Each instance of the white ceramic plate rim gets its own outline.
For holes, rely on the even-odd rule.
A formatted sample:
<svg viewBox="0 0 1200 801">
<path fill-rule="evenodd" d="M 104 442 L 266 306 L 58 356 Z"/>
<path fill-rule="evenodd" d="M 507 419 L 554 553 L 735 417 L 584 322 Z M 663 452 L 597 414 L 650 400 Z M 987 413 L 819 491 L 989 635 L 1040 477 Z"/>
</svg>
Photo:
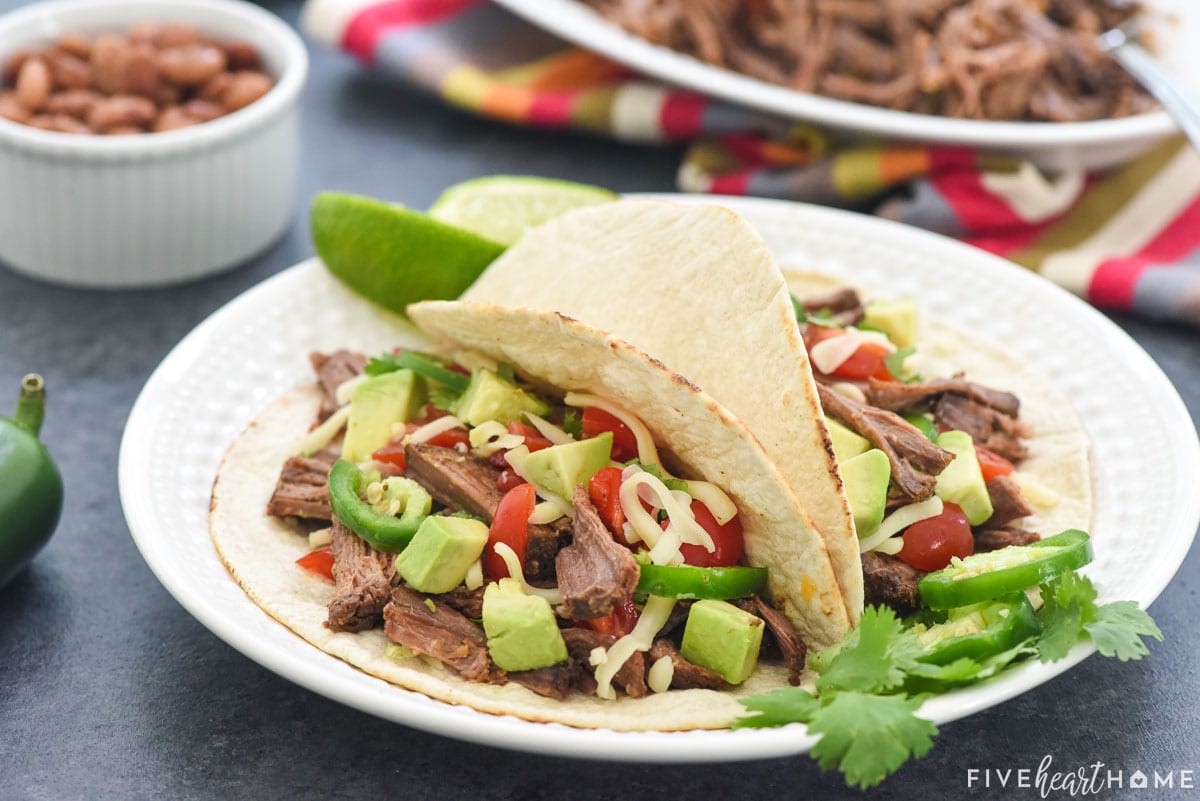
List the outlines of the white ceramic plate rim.
<svg viewBox="0 0 1200 801">
<path fill-rule="evenodd" d="M 609 23 L 577 0 L 495 0 L 498 4 L 555 35 L 659 79 L 735 103 L 790 117 L 891 138 L 944 142 L 1009 150 L 1112 144 L 1161 138 L 1177 130 L 1167 112 L 1158 111 L 1126 118 L 1075 123 L 1043 123 L 966 120 L 896 111 L 800 92 L 708 64 L 691 57 L 644 41 Z"/>
<path fill-rule="evenodd" d="M 570 757 L 638 762 L 706 762 L 757 759 L 805 752 L 815 740 L 798 724 L 776 729 L 666 733 L 576 729 L 556 724 L 539 724 L 448 705 L 374 679 L 316 648 L 307 648 L 304 659 L 294 659 L 263 641 L 245 621 L 266 616 L 248 597 L 239 596 L 236 616 L 215 605 L 200 582 L 188 580 L 156 533 L 162 516 L 143 489 L 155 477 L 146 473 L 160 407 L 171 394 L 172 379 L 187 371 L 223 334 L 223 329 L 234 315 L 285 299 L 290 289 L 324 270 L 314 258 L 254 286 L 210 316 L 179 343 L 153 373 L 131 411 L 121 446 L 119 470 L 120 493 L 130 531 L 146 562 L 168 591 L 208 629 L 250 658 L 278 674 L 320 694 L 366 712 L 427 731 L 481 744 Z M 1128 597 L 1147 607 L 1168 583 L 1187 554 L 1200 519 L 1200 499 L 1186 478 L 1200 473 L 1200 444 L 1185 406 L 1168 379 L 1140 347 L 1101 314 L 1064 291 L 1004 261 L 957 242 L 902 225 L 835 210 L 771 200 L 669 195 L 663 197 L 677 201 L 726 204 L 753 222 L 784 219 L 822 231 L 840 231 L 959 263 L 975 274 L 1018 284 L 1088 335 L 1091 344 L 1121 361 L 1144 389 L 1162 402 L 1156 416 L 1174 426 L 1158 479 L 1172 481 L 1170 491 L 1184 501 L 1169 513 L 1169 546 L 1159 553 L 1152 572 Z M 990 682 L 931 699 L 921 713 L 940 724 L 961 718 L 1014 697 L 1068 670 L 1094 651 L 1082 643 L 1055 664 L 1027 663 Z M 207 529 L 193 532 L 208 544 Z M 245 423 L 257 412 L 247 409 Z"/>
</svg>

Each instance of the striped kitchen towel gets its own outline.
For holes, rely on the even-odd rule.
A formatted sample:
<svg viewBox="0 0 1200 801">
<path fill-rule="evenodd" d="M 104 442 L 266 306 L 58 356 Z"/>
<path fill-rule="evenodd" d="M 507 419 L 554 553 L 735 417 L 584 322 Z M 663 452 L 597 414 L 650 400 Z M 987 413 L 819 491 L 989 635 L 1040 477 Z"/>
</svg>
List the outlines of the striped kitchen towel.
<svg viewBox="0 0 1200 801">
<path fill-rule="evenodd" d="M 1065 172 L 1049 175 L 1026 163 L 997 159 L 959 148 L 840 146 L 820 131 L 642 78 L 622 66 L 563 42 L 485 0 L 307 0 L 303 26 L 317 41 L 345 50 L 376 70 L 437 93 L 453 105 L 516 124 L 589 131 L 630 141 L 691 143 L 677 178 L 683 191 L 779 197 L 865 210 L 959 238 L 1034 270 L 1103 308 L 1200 326 L 1200 156 L 1182 139 L 1172 139 L 1122 167 L 1100 175 Z"/>
</svg>

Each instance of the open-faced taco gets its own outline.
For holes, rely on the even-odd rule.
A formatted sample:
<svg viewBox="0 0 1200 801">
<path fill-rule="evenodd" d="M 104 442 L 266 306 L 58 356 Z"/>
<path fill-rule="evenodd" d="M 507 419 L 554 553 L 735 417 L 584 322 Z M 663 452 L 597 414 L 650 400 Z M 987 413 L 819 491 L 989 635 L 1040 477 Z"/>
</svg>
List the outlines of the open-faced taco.
<svg viewBox="0 0 1200 801">
<path fill-rule="evenodd" d="M 435 340 L 430 353 L 405 351 L 372 359 L 346 352 L 313 357 L 320 381 L 287 394 L 262 415 L 229 449 L 213 489 L 211 535 L 230 572 L 261 608 L 321 649 L 400 686 L 479 710 L 586 727 L 671 730 L 727 726 L 743 709 L 735 699 L 800 681 L 807 647 L 824 647 L 842 638 L 851 624 L 822 538 L 766 453 L 743 423 L 692 383 L 622 340 L 555 313 L 460 302 L 429 302 L 410 307 L 411 318 Z"/>
</svg>

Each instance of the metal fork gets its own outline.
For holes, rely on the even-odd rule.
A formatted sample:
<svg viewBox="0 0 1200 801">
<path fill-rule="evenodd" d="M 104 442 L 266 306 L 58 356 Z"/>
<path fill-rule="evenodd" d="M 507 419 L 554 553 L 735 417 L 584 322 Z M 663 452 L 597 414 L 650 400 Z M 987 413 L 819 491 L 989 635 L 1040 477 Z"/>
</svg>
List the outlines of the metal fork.
<svg viewBox="0 0 1200 801">
<path fill-rule="evenodd" d="M 1156 98 L 1194 145 L 1200 150 L 1200 99 L 1180 87 L 1177 80 L 1170 74 L 1162 63 L 1120 28 L 1113 28 L 1099 35 L 1099 46 L 1107 52 L 1149 92 Z"/>
</svg>

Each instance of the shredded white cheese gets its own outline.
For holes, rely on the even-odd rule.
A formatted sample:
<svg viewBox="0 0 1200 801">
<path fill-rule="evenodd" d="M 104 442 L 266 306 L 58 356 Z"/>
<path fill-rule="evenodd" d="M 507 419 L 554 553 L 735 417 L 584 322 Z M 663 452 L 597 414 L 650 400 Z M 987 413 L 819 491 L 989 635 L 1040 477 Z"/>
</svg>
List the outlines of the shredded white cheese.
<svg viewBox="0 0 1200 801">
<path fill-rule="evenodd" d="M 483 586 L 484 582 L 482 563 L 482 559 L 477 559 L 468 570 L 464 580 L 464 584 L 468 590 L 475 590 Z"/>
<path fill-rule="evenodd" d="M 343 382 L 336 387 L 334 394 L 336 402 L 340 405 L 344 405 L 350 402 L 354 393 L 358 386 L 367 381 L 370 377 L 365 374 L 360 374 Z"/>
<path fill-rule="evenodd" d="M 919 503 L 907 505 L 899 508 L 883 519 L 880 526 L 872 535 L 859 540 L 860 552 L 865 552 L 876 549 L 891 537 L 914 523 L 940 515 L 944 509 L 942 499 L 936 495 Z"/>
<path fill-rule="evenodd" d="M 455 428 L 464 427 L 463 423 L 456 417 L 452 415 L 447 415 L 430 422 L 418 428 L 404 438 L 402 442 L 406 444 L 414 444 L 426 442 L 440 434 Z"/>
<path fill-rule="evenodd" d="M 844 334 L 823 340 L 812 347 L 810 353 L 811 362 L 822 373 L 831 374 L 851 358 L 863 343 L 872 343 L 880 345 L 887 349 L 889 353 L 896 350 L 895 345 L 882 333 L 871 331 L 861 331 L 851 326 L 846 328 Z"/>
<path fill-rule="evenodd" d="M 873 549 L 875 552 L 891 555 L 897 555 L 903 548 L 903 539 L 900 537 L 891 537 L 881 543 Z"/>
<path fill-rule="evenodd" d="M 860 403 L 866 403 L 867 399 L 865 394 L 859 387 L 852 383 L 848 382 L 838 382 L 831 385 L 831 389 L 841 395 L 847 397 Z"/>
<path fill-rule="evenodd" d="M 548 601 L 552 606 L 561 603 L 561 596 L 557 588 L 540 588 L 529 585 L 524 576 L 523 569 L 520 559 L 514 550 L 504 542 L 498 542 L 494 545 L 496 554 L 504 561 L 510 577 L 518 582 L 526 594 L 539 596 Z"/>
<path fill-rule="evenodd" d="M 647 686 L 654 692 L 659 693 L 669 691 L 674 673 L 674 663 L 670 656 L 663 656 L 656 660 L 651 666 L 647 673 Z"/>
<path fill-rule="evenodd" d="M 292 450 L 292 455 L 310 456 L 328 445 L 347 423 L 350 415 L 350 404 L 341 407 L 332 414 L 320 425 L 296 443 Z"/>
<path fill-rule="evenodd" d="M 643 470 L 637 470 L 623 480 L 618 495 L 622 509 L 628 521 L 624 533 L 629 543 L 644 542 L 650 547 L 652 562 L 659 565 L 674 564 L 680 561 L 679 544 L 686 543 L 700 545 L 712 553 L 716 548 L 711 536 L 696 521 L 689 504 L 678 496 L 689 497 L 682 493 L 672 493 L 658 478 Z M 653 498 L 650 502 L 667 513 L 670 522 L 665 532 L 658 523 L 642 506 L 640 500 L 642 487 L 646 487 Z"/>
<path fill-rule="evenodd" d="M 329 545 L 331 542 L 331 537 L 332 527 L 328 527 L 311 531 L 308 536 L 309 548 L 314 549 Z"/>
<path fill-rule="evenodd" d="M 523 444 L 524 440 L 522 436 L 508 433 L 507 427 L 497 421 L 487 421 L 470 430 L 469 437 L 473 453 L 484 458 L 488 457 L 500 450 L 507 450 Z"/>
<path fill-rule="evenodd" d="M 564 516 L 562 505 L 556 501 L 542 501 L 536 505 L 533 512 L 530 517 L 528 522 L 535 525 L 542 524 L 548 524 L 553 522 Z"/>
<path fill-rule="evenodd" d="M 596 667 L 597 697 L 611 700 L 615 698 L 615 693 L 611 685 L 613 678 L 629 658 L 637 651 L 648 651 L 658 633 L 666 623 L 676 603 L 676 599 L 653 596 L 649 596 L 633 631 L 618 640 L 607 649 L 604 660 Z"/>
<path fill-rule="evenodd" d="M 531 425 L 544 437 L 549 440 L 554 445 L 567 444 L 576 441 L 572 436 L 559 427 L 540 417 L 530 412 L 525 412 L 525 416 Z"/>
</svg>

